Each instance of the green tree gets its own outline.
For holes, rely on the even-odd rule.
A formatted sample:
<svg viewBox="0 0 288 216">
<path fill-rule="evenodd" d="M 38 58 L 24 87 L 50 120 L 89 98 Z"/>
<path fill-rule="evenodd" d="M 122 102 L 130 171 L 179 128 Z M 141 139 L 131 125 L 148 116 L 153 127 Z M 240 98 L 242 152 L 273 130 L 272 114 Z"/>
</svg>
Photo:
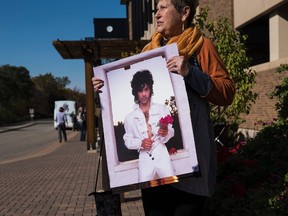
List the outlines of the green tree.
<svg viewBox="0 0 288 216">
<path fill-rule="evenodd" d="M 55 77 L 50 73 L 48 73 L 31 78 L 28 70 L 24 66 L 17 67 L 8 65 L 0 66 L 0 124 L 7 124 L 19 121 L 30 119 L 29 110 L 30 108 L 34 108 L 35 118 L 49 117 L 53 116 L 54 106 L 54 101 L 59 100 L 73 100 L 80 105 L 85 104 L 85 94 L 79 90 L 66 88 L 70 83 L 69 77 Z"/>
<path fill-rule="evenodd" d="M 284 76 L 281 83 L 272 90 L 271 97 L 278 99 L 275 105 L 279 119 L 272 122 L 263 122 L 263 128 L 257 133 L 255 137 L 247 140 L 247 142 L 240 142 L 234 148 L 221 147 L 218 151 L 218 160 L 217 185 L 216 190 L 212 198 L 210 209 L 211 215 L 219 216 L 242 215 L 268 216 L 277 215 L 288 215 L 288 149 L 287 145 L 288 141 L 287 107 L 288 99 L 288 78 Z M 288 72 L 288 64 L 284 64 L 277 68 L 276 73 Z"/>
<path fill-rule="evenodd" d="M 270 95 L 271 98 L 277 98 L 277 103 L 276 101 L 275 107 L 278 113 L 278 115 L 279 121 L 284 122 L 287 120 L 288 116 L 288 108 L 287 110 L 288 104 L 288 77 L 284 77 L 279 85 L 274 88 Z M 288 71 L 288 64 L 282 64 L 276 69 L 276 73 L 278 73 L 280 74 L 286 71 Z"/>
<path fill-rule="evenodd" d="M 212 105 L 212 117 L 217 121 L 222 121 L 238 125 L 245 121 L 241 118 L 241 114 L 248 114 L 257 97 L 257 94 L 250 91 L 255 83 L 256 72 L 250 68 L 252 59 L 247 56 L 245 43 L 247 39 L 247 35 L 242 35 L 234 29 L 231 20 L 225 17 L 221 17 L 214 21 L 207 20 L 209 10 L 211 9 L 209 5 L 200 10 L 200 14 L 196 18 L 196 24 L 202 31 L 205 35 L 213 41 L 221 57 L 226 66 L 228 71 L 236 86 L 236 93 L 233 104 L 227 107 L 219 107 Z"/>
<path fill-rule="evenodd" d="M 84 105 L 85 107 L 86 101 L 86 97 L 84 93 L 82 92 L 81 91 L 81 90 L 76 88 L 72 89 L 66 88 L 64 92 L 65 95 L 67 99 L 76 101 L 76 106 L 82 106 Z"/>
<path fill-rule="evenodd" d="M 45 73 L 47 74 L 40 75 L 32 78 L 33 83 L 34 81 L 35 87 L 35 92 L 34 96 L 33 101 L 35 112 L 39 115 L 43 115 L 52 114 L 54 109 L 54 101 L 57 100 L 63 100 L 68 99 L 65 94 L 65 88 L 70 82 L 68 78 L 69 77 L 55 77 L 50 73 Z M 40 103 L 36 103 L 40 101 L 42 102 Z"/>
<path fill-rule="evenodd" d="M 14 122 L 16 118 L 17 120 L 23 116 L 27 115 L 30 107 L 31 101 L 30 99 L 33 93 L 34 85 L 29 74 L 29 71 L 24 67 L 19 67 L 7 65 L 0 66 L 0 104 L 1 122 Z"/>
</svg>

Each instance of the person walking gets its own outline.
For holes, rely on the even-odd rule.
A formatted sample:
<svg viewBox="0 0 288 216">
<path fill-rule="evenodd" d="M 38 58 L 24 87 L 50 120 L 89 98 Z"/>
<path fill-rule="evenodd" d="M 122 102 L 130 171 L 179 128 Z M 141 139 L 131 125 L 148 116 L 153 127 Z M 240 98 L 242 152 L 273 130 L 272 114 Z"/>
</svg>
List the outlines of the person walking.
<svg viewBox="0 0 288 216">
<path fill-rule="evenodd" d="M 176 43 L 178 48 L 179 56 L 175 56 L 167 60 L 166 65 L 169 72 L 181 75 L 185 84 L 190 110 L 190 117 L 192 124 L 196 151 L 201 175 L 198 177 L 191 177 L 183 178 L 177 183 L 142 189 L 141 191 L 144 210 L 146 216 L 189 216 L 193 215 L 202 216 L 207 214 L 206 207 L 208 199 L 213 195 L 216 183 L 217 161 L 216 146 L 214 142 L 213 121 L 210 117 L 210 104 L 221 106 L 229 106 L 233 101 L 235 93 L 235 85 L 230 77 L 226 68 L 211 40 L 203 36 L 200 31 L 193 22 L 199 0 L 159 0 L 157 4 L 157 10 L 155 14 L 156 24 L 156 30 L 153 34 L 150 42 L 143 48 L 142 53 L 163 46 Z M 100 92 L 104 84 L 103 80 L 93 76 L 92 83 L 95 91 Z"/>
<path fill-rule="evenodd" d="M 59 142 L 61 143 L 62 141 L 62 133 L 63 135 L 64 141 L 66 142 L 67 140 L 66 127 L 68 124 L 67 117 L 64 111 L 64 109 L 65 108 L 61 107 L 60 106 L 59 111 L 56 115 L 55 119 L 54 119 L 57 124 L 58 124 L 57 126 Z"/>
<path fill-rule="evenodd" d="M 154 81 L 151 72 L 148 70 L 142 70 L 136 72 L 133 76 L 131 83 L 132 91 L 135 103 L 132 111 L 126 117 L 124 123 L 125 133 L 123 137 L 126 147 L 133 150 L 138 150 L 139 154 L 139 161 L 138 165 L 139 173 L 139 182 L 143 182 L 166 177 L 174 176 L 175 174 L 171 159 L 167 148 L 165 144 L 174 136 L 174 130 L 172 126 L 173 121 L 170 121 L 170 124 L 162 125 L 159 124 L 160 119 L 170 115 L 170 111 L 163 105 L 152 102 L 153 88 Z"/>
<path fill-rule="evenodd" d="M 81 131 L 81 135 L 82 141 L 85 141 L 86 139 L 87 128 L 87 124 L 86 115 L 87 117 L 86 112 L 86 108 L 84 105 L 81 116 L 83 122 L 83 126 Z"/>
</svg>

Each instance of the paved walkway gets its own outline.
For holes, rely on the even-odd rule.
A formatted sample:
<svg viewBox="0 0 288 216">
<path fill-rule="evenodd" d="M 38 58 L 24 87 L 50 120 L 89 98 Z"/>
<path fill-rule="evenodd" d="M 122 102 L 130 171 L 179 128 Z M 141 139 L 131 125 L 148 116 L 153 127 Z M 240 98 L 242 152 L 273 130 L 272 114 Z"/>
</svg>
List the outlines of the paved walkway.
<svg viewBox="0 0 288 216">
<path fill-rule="evenodd" d="M 0 189 L 1 193 L 0 200 L 0 216 L 34 216 L 38 215 L 53 216 L 93 216 L 97 215 L 94 197 L 89 195 L 94 189 L 98 155 L 97 151 L 87 151 L 86 146 L 86 142 L 79 142 L 79 132 L 72 132 L 68 137 L 68 142 L 60 144 L 56 141 L 51 148 L 43 149 L 32 156 L 0 164 Z M 144 216 L 140 190 L 125 192 L 123 200 L 121 204 L 122 216 Z M 18 127 L 28 127 L 29 123 L 18 126 L 6 127 L 0 128 L 0 133 L 10 130 L 17 130 Z"/>
</svg>

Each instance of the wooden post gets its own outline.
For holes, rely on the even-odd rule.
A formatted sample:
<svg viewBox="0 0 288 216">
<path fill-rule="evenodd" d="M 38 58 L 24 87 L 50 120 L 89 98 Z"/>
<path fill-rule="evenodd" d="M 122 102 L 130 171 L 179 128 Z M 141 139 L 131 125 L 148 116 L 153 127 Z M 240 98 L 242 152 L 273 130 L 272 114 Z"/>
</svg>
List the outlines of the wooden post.
<svg viewBox="0 0 288 216">
<path fill-rule="evenodd" d="M 94 50 L 89 47 L 83 46 L 82 52 L 84 57 L 85 67 L 85 77 L 86 97 L 86 114 L 87 120 L 86 118 L 87 137 L 86 142 L 87 140 L 87 150 L 94 149 L 96 149 L 95 126 L 95 121 L 94 100 L 94 92 L 92 82 L 93 81 L 91 81 L 93 74 Z"/>
</svg>

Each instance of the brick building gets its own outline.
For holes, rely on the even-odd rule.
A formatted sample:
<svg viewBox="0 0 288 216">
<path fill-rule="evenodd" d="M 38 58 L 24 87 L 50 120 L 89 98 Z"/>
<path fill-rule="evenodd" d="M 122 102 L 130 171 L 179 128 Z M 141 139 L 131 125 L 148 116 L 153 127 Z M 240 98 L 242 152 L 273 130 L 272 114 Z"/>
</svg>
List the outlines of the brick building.
<svg viewBox="0 0 288 216">
<path fill-rule="evenodd" d="M 288 76 L 287 71 L 281 76 L 275 73 L 276 68 L 281 64 L 288 63 L 288 2 L 284 0 L 219 0 L 215 1 L 207 0 L 199 0 L 199 8 L 209 4 L 212 6 L 208 18 L 212 20 L 220 16 L 225 16 L 233 20 L 234 28 L 248 35 L 248 39 L 247 43 L 248 51 L 247 55 L 253 58 L 251 68 L 257 72 L 256 81 L 256 85 L 251 89 L 259 95 L 256 101 L 252 106 L 250 113 L 244 117 L 246 122 L 239 126 L 244 130 L 253 131 L 261 128 L 255 128 L 254 124 L 257 120 L 270 121 L 278 115 L 275 109 L 275 100 L 270 99 L 268 95 L 278 83 L 279 84 L 282 76 Z M 127 16 L 129 24 L 129 39 L 150 39 L 151 34 L 154 30 L 155 19 L 151 12 L 155 10 L 155 0 L 146 0 L 142 1 L 136 0 L 121 0 L 121 4 L 126 4 L 127 8 Z M 135 15 L 138 18 L 134 19 Z"/>
<path fill-rule="evenodd" d="M 259 129 L 254 127 L 254 122 L 258 120 L 271 121 L 275 117 L 277 117 L 277 113 L 275 109 L 275 100 L 270 99 L 268 95 L 281 81 L 281 77 L 288 76 L 287 71 L 281 76 L 275 73 L 276 69 L 281 64 L 288 64 L 288 2 L 284 0 L 255 0 L 251 1 L 247 0 L 234 0 L 234 17 L 233 17 L 235 29 L 242 31 L 248 35 L 248 55 L 253 58 L 253 63 L 252 68 L 257 72 L 256 81 L 253 91 L 259 94 L 255 104 L 253 105 L 249 115 L 245 116 L 246 122 L 240 126 L 243 128 L 250 129 Z"/>
</svg>

